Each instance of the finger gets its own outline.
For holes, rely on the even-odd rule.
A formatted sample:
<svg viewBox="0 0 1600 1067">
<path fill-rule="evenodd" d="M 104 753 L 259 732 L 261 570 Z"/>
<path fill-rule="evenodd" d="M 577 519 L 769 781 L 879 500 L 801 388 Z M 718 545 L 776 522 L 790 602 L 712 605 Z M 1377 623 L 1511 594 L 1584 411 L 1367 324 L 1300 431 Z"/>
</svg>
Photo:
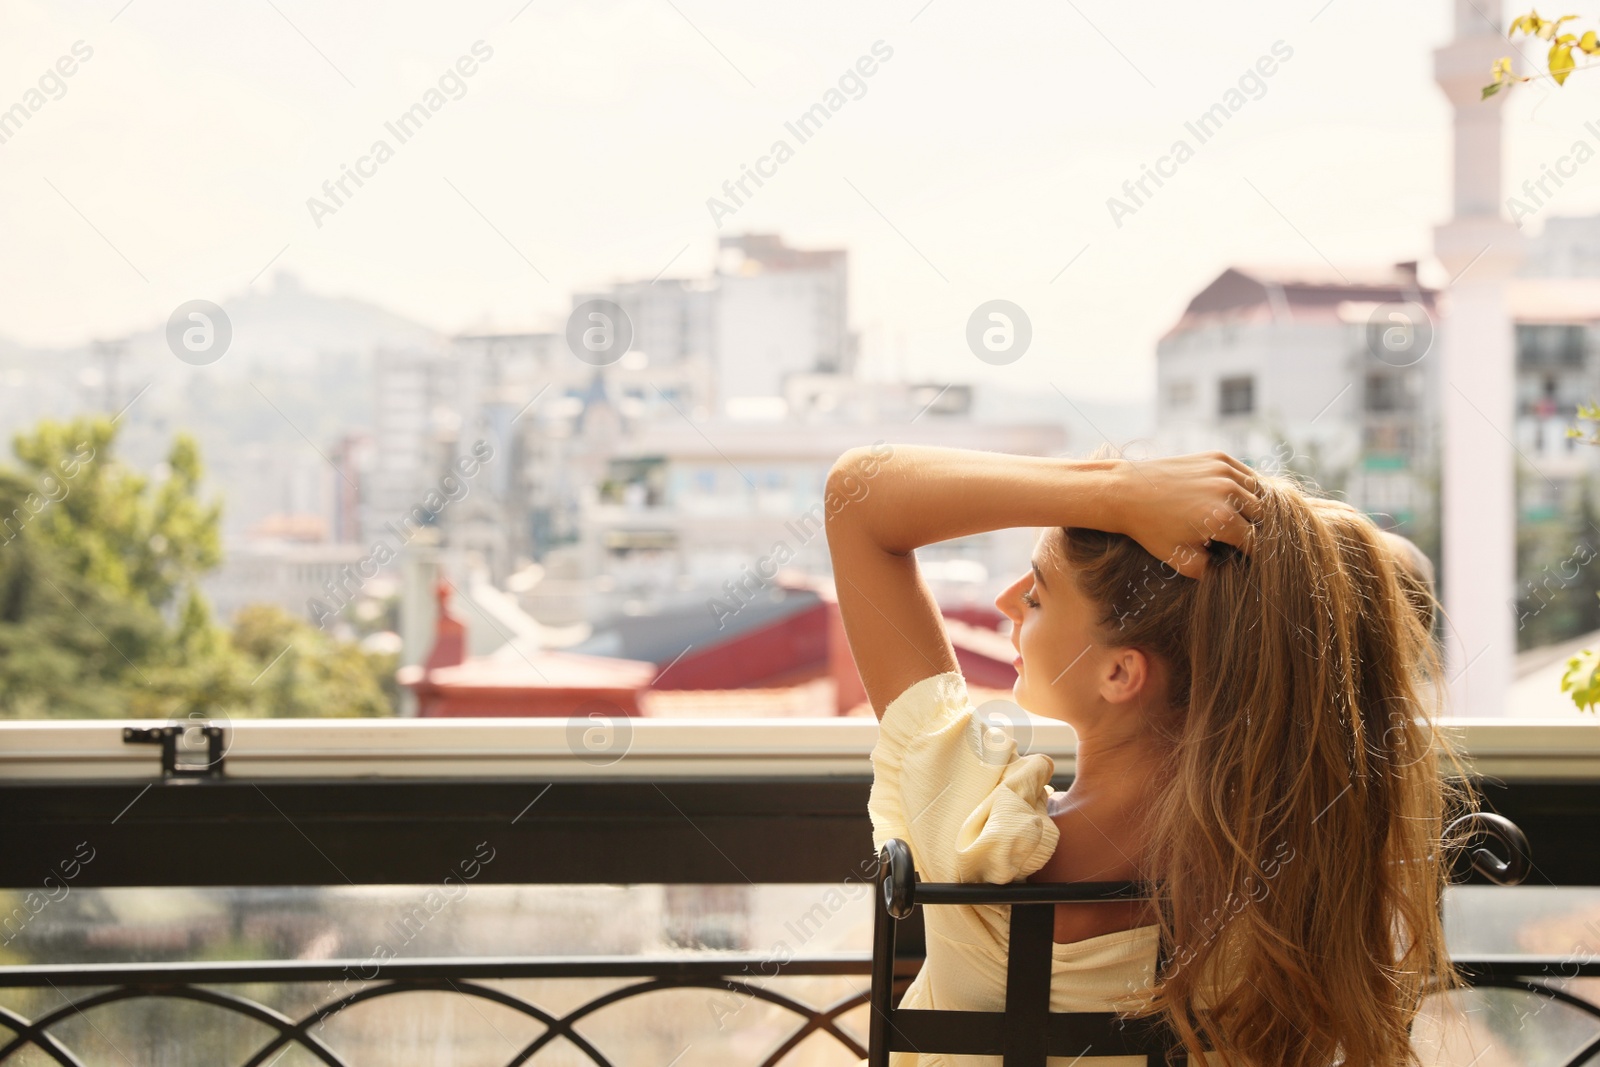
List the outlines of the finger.
<svg viewBox="0 0 1600 1067">
<path fill-rule="evenodd" d="M 1183 544 L 1177 546 L 1167 562 L 1180 575 L 1191 579 L 1200 577 L 1206 568 L 1208 561 L 1208 556 L 1202 545 Z"/>
<path fill-rule="evenodd" d="M 1236 512 L 1230 519 L 1224 523 L 1222 529 L 1214 536 L 1213 540 L 1224 542 L 1233 546 L 1248 556 L 1252 554 L 1255 542 L 1254 534 L 1256 529 L 1245 516 Z"/>
<path fill-rule="evenodd" d="M 1226 453 L 1218 453 L 1228 463 L 1235 481 L 1252 497 L 1258 497 L 1261 491 L 1260 478 L 1258 472 L 1245 463 Z"/>
<path fill-rule="evenodd" d="M 1193 542 L 1203 547 L 1206 542 L 1213 540 L 1237 518 L 1244 499 L 1243 492 L 1229 483 L 1223 483 L 1227 488 L 1219 486 L 1217 491 L 1221 497 L 1221 502 L 1204 504 L 1204 511 L 1191 513 L 1188 525 Z"/>
<path fill-rule="evenodd" d="M 1255 469 L 1245 462 L 1226 452 L 1221 452 L 1217 454 L 1230 465 L 1236 473 L 1242 476 L 1248 481 L 1254 481 L 1258 473 Z"/>
<path fill-rule="evenodd" d="M 1231 495 L 1229 501 L 1247 523 L 1256 523 L 1261 521 L 1264 515 L 1264 508 L 1258 495 L 1245 488 Z"/>
<path fill-rule="evenodd" d="M 1252 474 L 1243 474 L 1230 470 L 1227 476 L 1219 476 L 1217 483 L 1218 490 L 1226 502 L 1227 510 L 1244 513 L 1248 521 L 1259 521 L 1262 516 L 1262 511 L 1260 495 L 1261 489 L 1259 480 Z"/>
</svg>

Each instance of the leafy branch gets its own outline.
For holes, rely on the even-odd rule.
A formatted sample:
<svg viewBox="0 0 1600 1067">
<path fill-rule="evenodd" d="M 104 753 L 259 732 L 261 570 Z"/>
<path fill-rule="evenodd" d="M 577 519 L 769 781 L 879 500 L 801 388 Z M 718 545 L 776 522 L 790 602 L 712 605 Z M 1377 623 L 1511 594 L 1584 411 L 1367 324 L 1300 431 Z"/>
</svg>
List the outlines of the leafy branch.
<svg viewBox="0 0 1600 1067">
<path fill-rule="evenodd" d="M 1592 711 L 1600 701 L 1600 658 L 1592 651 L 1586 649 L 1568 659 L 1561 681 L 1561 690 L 1570 694 L 1573 702 L 1579 710 Z"/>
<path fill-rule="evenodd" d="M 1578 405 L 1576 416 L 1579 420 L 1600 423 L 1600 404 L 1591 403 Z M 1568 427 L 1565 434 L 1569 438 L 1577 438 L 1590 445 L 1600 445 L 1600 432 L 1589 434 L 1575 427 Z"/>
<path fill-rule="evenodd" d="M 1549 74 L 1559 87 L 1578 68 L 1574 51 L 1580 52 L 1587 57 L 1600 54 L 1600 38 L 1595 30 L 1584 31 L 1581 35 L 1562 31 L 1563 24 L 1579 17 L 1575 15 L 1565 15 L 1553 20 L 1543 19 L 1534 10 L 1513 20 L 1507 34 L 1509 39 L 1520 32 L 1550 42 L 1547 60 Z M 1502 57 L 1496 60 L 1491 70 L 1492 83 L 1483 87 L 1480 99 L 1486 99 L 1513 82 L 1527 82 L 1533 78 L 1513 74 L 1511 57 Z M 1586 62 L 1584 69 L 1591 65 Z"/>
<path fill-rule="evenodd" d="M 1568 693 L 1578 710 L 1592 711 L 1600 701 L 1600 656 L 1590 649 L 1585 649 L 1568 659 L 1561 681 L 1561 691 Z M 1578 420 L 1600 424 L 1600 406 L 1592 402 L 1578 405 L 1576 416 Z M 1590 445 L 1600 445 L 1600 432 L 1586 434 L 1582 429 L 1568 426 L 1566 433 L 1567 438 L 1577 438 Z M 1594 37 L 1591 31 L 1586 37 Z"/>
</svg>

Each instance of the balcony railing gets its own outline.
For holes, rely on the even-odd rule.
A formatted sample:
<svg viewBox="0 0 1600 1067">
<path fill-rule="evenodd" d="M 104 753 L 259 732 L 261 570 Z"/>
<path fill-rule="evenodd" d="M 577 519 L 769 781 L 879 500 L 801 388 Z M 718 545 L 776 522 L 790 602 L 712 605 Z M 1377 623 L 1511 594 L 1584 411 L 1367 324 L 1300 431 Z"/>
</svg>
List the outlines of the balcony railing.
<svg viewBox="0 0 1600 1067">
<path fill-rule="evenodd" d="M 866 807 L 875 722 L 846 720 L 627 721 L 597 744 L 566 721 L 345 721 L 224 723 L 224 775 L 216 778 L 162 779 L 155 747 L 123 743 L 124 722 L 0 723 L 0 885 L 23 893 L 41 890 L 44 875 L 92 848 L 93 861 L 74 865 L 72 891 L 159 887 L 429 886 L 482 842 L 495 856 L 473 874 L 478 885 L 555 887 L 581 895 L 585 886 L 846 886 L 863 907 L 873 861 Z M 100 1048 L 107 1012 L 184 1003 L 207 1012 L 206 1027 L 241 1028 L 222 1064 L 371 1063 L 327 1036 L 345 1018 L 406 1003 L 403 994 L 446 993 L 471 1003 L 497 1038 L 474 1062 L 631 1062 L 638 1056 L 595 1027 L 597 1020 L 690 990 L 766 1005 L 759 1049 L 719 1036 L 715 1063 L 852 1062 L 864 1056 L 867 953 L 828 948 L 784 958 L 742 950 L 620 955 L 522 954 L 419 957 L 65 962 L 42 953 L 0 972 L 0 1062 L 92 1063 L 84 1043 Z M 1532 843 L 1535 886 L 1600 887 L 1600 854 L 1593 849 L 1593 820 L 1600 807 L 1600 729 L 1578 719 L 1548 723 L 1476 721 L 1455 726 L 1491 806 L 1519 823 Z M 1458 952 L 1476 986 L 1514 991 L 1541 1025 L 1600 1017 L 1582 984 L 1600 976 L 1593 938 L 1575 934 L 1550 953 Z M 1057 759 L 1057 789 L 1071 782 L 1073 736 L 1060 724 L 1032 719 L 1020 728 L 1028 747 Z M 1558 1061 L 1579 1064 L 1600 1050 L 1597 1027 L 1562 1040 Z M 920 919 L 901 931 L 900 981 L 908 981 L 921 963 Z M 512 1034 L 511 1016 L 533 1029 Z"/>
</svg>

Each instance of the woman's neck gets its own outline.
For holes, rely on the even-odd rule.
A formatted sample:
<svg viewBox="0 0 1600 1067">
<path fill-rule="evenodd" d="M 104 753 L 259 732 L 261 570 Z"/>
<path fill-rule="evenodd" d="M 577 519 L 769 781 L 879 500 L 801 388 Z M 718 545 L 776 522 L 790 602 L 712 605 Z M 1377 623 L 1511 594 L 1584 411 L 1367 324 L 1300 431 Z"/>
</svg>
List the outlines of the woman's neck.
<svg viewBox="0 0 1600 1067">
<path fill-rule="evenodd" d="M 1051 808 L 1050 815 L 1075 817 L 1095 830 L 1088 840 L 1092 846 L 1099 838 L 1113 851 L 1100 854 L 1115 877 L 1146 878 L 1148 803 L 1154 798 L 1156 776 L 1163 761 L 1156 740 L 1144 734 L 1108 733 L 1089 730 L 1079 732 L 1073 781 Z"/>
<path fill-rule="evenodd" d="M 1090 800 L 1102 803 L 1129 803 L 1149 796 L 1151 777 L 1159 762 L 1159 752 L 1154 740 L 1144 733 L 1120 729 L 1084 729 L 1078 731 L 1073 782 L 1066 793 L 1075 802 Z"/>
</svg>

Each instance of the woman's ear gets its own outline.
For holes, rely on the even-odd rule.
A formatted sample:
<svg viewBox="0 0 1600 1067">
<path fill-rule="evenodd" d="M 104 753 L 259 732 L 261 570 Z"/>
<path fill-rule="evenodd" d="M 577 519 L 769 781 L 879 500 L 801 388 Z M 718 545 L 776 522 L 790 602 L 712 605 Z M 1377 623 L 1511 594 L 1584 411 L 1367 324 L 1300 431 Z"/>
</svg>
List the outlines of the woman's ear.
<svg viewBox="0 0 1600 1067">
<path fill-rule="evenodd" d="M 1118 704 L 1134 700 L 1146 692 L 1151 683 L 1152 664 L 1144 651 L 1136 647 L 1128 646 L 1117 649 L 1110 662 L 1110 670 L 1104 678 L 1100 687 L 1101 696 L 1109 703 Z"/>
</svg>

